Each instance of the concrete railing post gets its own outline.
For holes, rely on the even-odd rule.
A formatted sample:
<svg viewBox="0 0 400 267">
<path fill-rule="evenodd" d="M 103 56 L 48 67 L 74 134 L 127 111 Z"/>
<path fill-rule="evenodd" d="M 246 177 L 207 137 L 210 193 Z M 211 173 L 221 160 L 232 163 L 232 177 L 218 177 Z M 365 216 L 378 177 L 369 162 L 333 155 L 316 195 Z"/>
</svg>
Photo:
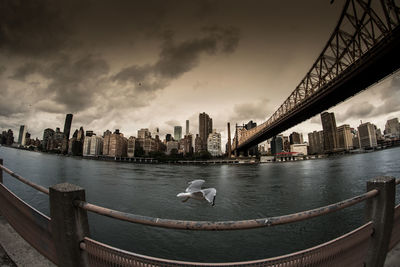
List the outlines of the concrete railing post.
<svg viewBox="0 0 400 267">
<path fill-rule="evenodd" d="M 391 236 L 391 234 L 393 223 L 395 200 L 395 177 L 383 176 L 381 177 L 377 177 L 367 182 L 367 191 L 375 189 L 379 190 L 379 194 L 375 197 L 367 201 L 366 206 L 366 219 L 373 222 L 374 233 L 373 233 L 368 253 L 366 264 L 367 267 L 379 267 L 383 266 L 385 261 Z"/>
<path fill-rule="evenodd" d="M 4 170 L 0 169 L 0 183 L 3 183 L 3 171 Z M 3 165 L 3 159 L 0 159 L 0 165 Z"/>
<path fill-rule="evenodd" d="M 50 203 L 51 225 L 52 233 L 56 248 L 59 266 L 88 266 L 87 255 L 80 248 L 80 243 L 85 236 L 89 237 L 89 230 L 87 214 L 86 210 L 81 209 L 74 206 L 74 200 L 80 200 L 85 201 L 85 190 L 78 186 L 66 183 L 50 186 Z"/>
</svg>

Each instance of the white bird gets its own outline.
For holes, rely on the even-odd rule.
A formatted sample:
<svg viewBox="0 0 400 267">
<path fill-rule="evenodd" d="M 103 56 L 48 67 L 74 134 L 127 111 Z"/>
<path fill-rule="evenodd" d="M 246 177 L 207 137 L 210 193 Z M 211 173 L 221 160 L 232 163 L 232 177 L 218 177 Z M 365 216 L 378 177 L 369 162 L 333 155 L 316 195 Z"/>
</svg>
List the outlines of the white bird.
<svg viewBox="0 0 400 267">
<path fill-rule="evenodd" d="M 214 206 L 215 202 L 216 194 L 216 190 L 215 188 L 211 188 L 201 189 L 202 184 L 206 181 L 203 180 L 196 180 L 189 182 L 189 186 L 186 188 L 185 193 L 179 193 L 176 197 L 183 198 L 182 202 L 186 202 L 189 198 L 191 198 L 199 200 L 205 199 L 206 200 Z"/>
</svg>

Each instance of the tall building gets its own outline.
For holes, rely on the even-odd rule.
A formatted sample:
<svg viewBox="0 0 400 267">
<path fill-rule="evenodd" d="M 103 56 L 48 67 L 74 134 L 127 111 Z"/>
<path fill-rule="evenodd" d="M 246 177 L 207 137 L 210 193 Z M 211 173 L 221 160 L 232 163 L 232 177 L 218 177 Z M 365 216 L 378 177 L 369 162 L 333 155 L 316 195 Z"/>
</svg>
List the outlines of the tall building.
<svg viewBox="0 0 400 267">
<path fill-rule="evenodd" d="M 338 127 L 337 128 L 338 143 L 338 147 L 336 148 L 341 149 L 348 150 L 353 149 L 353 135 L 351 131 L 350 126 L 346 124 L 345 124 Z"/>
<path fill-rule="evenodd" d="M 211 155 L 215 157 L 220 156 L 222 155 L 221 144 L 221 134 L 216 132 L 215 129 L 213 132 L 209 134 L 207 141 L 207 150 Z"/>
<path fill-rule="evenodd" d="M 248 154 L 251 156 L 256 156 L 258 153 L 258 145 L 256 145 L 248 149 Z M 253 128 L 257 127 L 257 123 L 256 123 L 251 120 L 252 121 L 250 121 L 243 127 L 247 130 L 249 130 Z"/>
<path fill-rule="evenodd" d="M 174 138 L 177 142 L 178 141 L 182 139 L 182 127 L 180 126 L 175 126 L 174 129 Z"/>
<path fill-rule="evenodd" d="M 199 135 L 200 134 L 196 134 L 195 140 L 195 144 L 194 151 L 197 153 L 201 151 L 202 151 L 202 141 Z"/>
<path fill-rule="evenodd" d="M 102 151 L 104 146 L 103 142 L 103 138 L 99 136 L 93 135 L 89 137 L 86 137 L 84 140 L 83 151 L 83 156 L 98 156 L 102 154 Z"/>
<path fill-rule="evenodd" d="M 360 124 L 358 128 L 359 139 L 360 147 L 363 148 L 372 148 L 377 147 L 377 145 L 376 134 L 374 125 L 368 122 L 366 123 Z"/>
<path fill-rule="evenodd" d="M 138 133 L 137 137 L 139 138 L 143 138 L 143 139 L 147 137 L 151 137 L 151 134 L 148 128 L 143 128 L 139 130 L 138 129 Z"/>
<path fill-rule="evenodd" d="M 25 125 L 21 125 L 20 128 L 18 140 L 18 144 L 22 146 L 24 146 L 26 141 L 26 137 L 27 127 Z"/>
<path fill-rule="evenodd" d="M 69 139 L 68 144 L 68 153 L 69 155 L 78 156 L 82 156 L 83 154 L 83 144 L 84 146 L 83 140 L 77 140 L 77 139 L 74 135 L 73 137 Z"/>
<path fill-rule="evenodd" d="M 292 132 L 289 136 L 290 144 L 303 144 L 303 138 L 302 134 L 300 134 L 296 132 Z"/>
<path fill-rule="evenodd" d="M 155 139 L 150 136 L 146 136 L 145 138 L 137 138 L 137 145 L 143 148 L 144 153 L 147 155 L 151 152 L 157 151 L 158 145 L 156 139 Z"/>
<path fill-rule="evenodd" d="M 283 137 L 281 136 L 275 136 L 272 138 L 271 145 L 271 153 L 272 155 L 276 155 L 277 153 L 281 153 L 283 150 Z"/>
<path fill-rule="evenodd" d="M 65 135 L 68 140 L 69 138 L 71 127 L 72 122 L 73 114 L 67 114 L 66 117 L 64 127 L 64 135 Z"/>
<path fill-rule="evenodd" d="M 55 131 L 53 129 L 49 128 L 47 128 L 46 130 L 45 128 L 43 135 L 43 139 L 42 146 L 43 150 L 47 150 L 47 145 L 50 138 L 54 135 Z"/>
<path fill-rule="evenodd" d="M 14 139 L 13 132 L 10 128 L 8 131 L 3 131 L 1 135 L 0 142 L 0 144 L 5 145 L 11 146 L 14 142 Z"/>
<path fill-rule="evenodd" d="M 136 138 L 132 136 L 130 137 L 129 137 L 127 145 L 127 155 L 129 158 L 133 158 L 135 156 L 136 142 Z"/>
<path fill-rule="evenodd" d="M 63 152 L 62 147 L 63 147 L 63 143 L 65 138 L 65 136 L 63 132 L 61 132 L 59 127 L 57 127 L 55 132 L 48 141 L 47 145 L 46 150 L 58 153 Z"/>
<path fill-rule="evenodd" d="M 193 152 L 193 138 L 191 134 L 189 134 L 184 136 L 184 152 L 185 156 L 187 154 L 192 154 Z"/>
<path fill-rule="evenodd" d="M 166 144 L 166 153 L 167 155 L 171 155 L 171 152 L 174 151 L 176 153 L 178 153 L 179 147 L 179 142 L 177 141 L 168 141 Z"/>
<path fill-rule="evenodd" d="M 334 152 L 337 148 L 337 139 L 337 130 L 335 118 L 334 113 L 331 113 L 325 112 L 321 114 L 321 119 L 324 135 L 324 151 L 327 152 Z"/>
<path fill-rule="evenodd" d="M 185 135 L 189 135 L 189 120 L 186 120 L 186 124 Z"/>
<path fill-rule="evenodd" d="M 323 131 L 313 131 L 313 132 L 308 134 L 309 148 L 309 154 L 322 154 L 324 151 L 324 142 Z"/>
<path fill-rule="evenodd" d="M 112 134 L 112 132 L 111 131 L 107 129 L 103 134 L 103 138 L 107 135 Z"/>
<path fill-rule="evenodd" d="M 211 132 L 212 134 L 212 120 L 209 116 L 209 115 L 204 112 L 199 114 L 199 135 L 201 142 L 201 150 L 206 151 L 207 149 L 207 142 L 208 136 Z"/>
<path fill-rule="evenodd" d="M 87 138 L 87 139 L 91 139 L 90 143 L 90 147 L 89 152 L 91 156 L 98 156 L 102 154 L 103 144 L 103 138 L 99 136 L 93 135 L 91 137 Z M 84 139 L 86 140 L 86 138 Z"/>
<path fill-rule="evenodd" d="M 387 120 L 386 125 L 385 123 L 385 128 L 384 133 L 387 135 L 395 137 L 400 137 L 400 124 L 398 118 L 394 118 L 394 119 Z"/>
<path fill-rule="evenodd" d="M 127 155 L 127 139 L 122 135 L 124 134 L 119 133 L 119 130 L 117 130 L 112 134 L 108 134 L 104 137 L 103 148 L 103 155 L 114 157 L 126 157 Z"/>
<path fill-rule="evenodd" d="M 83 156 L 90 156 L 91 139 L 91 138 L 92 137 L 88 137 L 84 139 L 83 147 L 83 151 L 82 152 Z"/>
</svg>

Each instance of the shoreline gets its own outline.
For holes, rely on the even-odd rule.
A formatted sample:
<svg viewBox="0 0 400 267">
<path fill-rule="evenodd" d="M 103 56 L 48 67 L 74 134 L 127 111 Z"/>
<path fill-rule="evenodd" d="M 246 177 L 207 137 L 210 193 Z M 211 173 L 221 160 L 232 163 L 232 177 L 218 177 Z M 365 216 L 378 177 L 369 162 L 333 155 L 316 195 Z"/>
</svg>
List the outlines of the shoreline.
<svg viewBox="0 0 400 267">
<path fill-rule="evenodd" d="M 400 147 L 400 143 L 398 142 L 391 146 L 381 147 L 369 150 L 353 150 L 337 152 L 329 154 L 323 154 L 299 156 L 285 156 L 277 157 L 270 155 L 262 155 L 258 158 L 254 157 L 222 158 L 203 160 L 170 159 L 160 160 L 155 158 L 143 157 L 135 157 L 131 158 L 125 157 L 97 156 L 74 156 L 66 154 L 47 152 L 27 149 L 11 146 L 0 145 L 0 147 L 4 147 L 32 152 L 60 156 L 75 158 L 80 159 L 93 160 L 114 162 L 118 162 L 138 164 L 163 164 L 186 165 L 250 165 L 261 164 L 278 163 L 295 162 L 307 160 L 314 160 L 331 158 L 361 154 L 366 153 L 371 153 L 393 148 Z M 269 159 L 262 162 L 262 157 L 266 157 Z"/>
</svg>

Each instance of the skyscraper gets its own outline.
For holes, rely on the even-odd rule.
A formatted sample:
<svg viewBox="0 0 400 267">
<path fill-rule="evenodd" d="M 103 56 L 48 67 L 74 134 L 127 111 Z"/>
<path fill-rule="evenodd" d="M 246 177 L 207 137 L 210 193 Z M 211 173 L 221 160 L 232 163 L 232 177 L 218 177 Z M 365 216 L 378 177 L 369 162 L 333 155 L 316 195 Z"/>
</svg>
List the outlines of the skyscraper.
<svg viewBox="0 0 400 267">
<path fill-rule="evenodd" d="M 18 140 L 18 144 L 22 146 L 26 145 L 25 144 L 26 137 L 27 127 L 25 125 L 21 125 L 20 128 Z"/>
<path fill-rule="evenodd" d="M 368 122 L 366 123 L 360 124 L 358 128 L 359 140 L 359 141 L 361 148 L 370 148 L 377 147 L 377 145 L 376 134 L 374 125 Z"/>
<path fill-rule="evenodd" d="M 194 151 L 197 152 L 203 151 L 202 150 L 202 142 L 200 137 L 199 134 L 196 134 L 195 141 L 195 146 Z"/>
<path fill-rule="evenodd" d="M 174 138 L 176 141 L 180 141 L 178 140 L 182 139 L 182 127 L 180 126 L 175 126 L 174 129 Z"/>
<path fill-rule="evenodd" d="M 199 114 L 199 136 L 201 140 L 201 150 L 206 151 L 207 149 L 207 139 L 209 134 L 212 133 L 212 120 L 209 116 L 209 115 L 204 112 Z"/>
<path fill-rule="evenodd" d="M 385 129 L 384 133 L 388 135 L 394 136 L 395 137 L 399 137 L 400 135 L 400 124 L 398 118 L 394 118 L 394 119 L 387 120 L 386 124 L 385 125 Z"/>
<path fill-rule="evenodd" d="M 151 134 L 148 128 L 143 128 L 139 130 L 138 131 L 138 136 L 136 137 L 140 138 L 145 139 L 143 138 L 151 137 Z"/>
<path fill-rule="evenodd" d="M 323 131 L 313 131 L 313 132 L 308 134 L 309 148 L 309 154 L 320 154 L 324 152 L 324 145 Z"/>
<path fill-rule="evenodd" d="M 331 113 L 325 112 L 321 114 L 321 119 L 324 135 L 324 151 L 327 152 L 334 152 L 337 147 L 337 141 L 338 143 L 337 134 L 337 130 L 335 118 L 334 113 Z"/>
<path fill-rule="evenodd" d="M 346 124 L 345 124 L 338 127 L 337 126 L 338 144 L 338 148 L 341 149 L 348 150 L 353 148 L 353 134 L 351 133 L 350 126 Z"/>
<path fill-rule="evenodd" d="M 303 142 L 302 134 L 300 134 L 296 132 L 292 132 L 289 136 L 290 142 L 290 144 L 302 144 Z"/>
<path fill-rule="evenodd" d="M 215 156 L 220 156 L 222 155 L 221 146 L 221 134 L 216 132 L 214 129 L 213 133 L 209 134 L 207 144 L 207 150 L 212 156 L 217 157 Z"/>
<path fill-rule="evenodd" d="M 276 155 L 277 153 L 281 153 L 283 150 L 283 137 L 281 136 L 275 136 L 272 138 L 271 145 L 271 153 L 272 155 Z"/>
<path fill-rule="evenodd" d="M 64 131 L 63 131 L 66 138 L 69 139 L 70 132 L 71 126 L 73 115 L 74 114 L 67 114 L 66 117 L 64 127 Z"/>
<path fill-rule="evenodd" d="M 186 120 L 186 124 L 185 135 L 189 135 L 189 120 Z"/>
<path fill-rule="evenodd" d="M 55 133 L 54 129 L 48 128 L 44 130 L 43 137 L 43 141 L 42 146 L 43 150 L 47 151 L 47 145 L 49 141 Z"/>
</svg>

